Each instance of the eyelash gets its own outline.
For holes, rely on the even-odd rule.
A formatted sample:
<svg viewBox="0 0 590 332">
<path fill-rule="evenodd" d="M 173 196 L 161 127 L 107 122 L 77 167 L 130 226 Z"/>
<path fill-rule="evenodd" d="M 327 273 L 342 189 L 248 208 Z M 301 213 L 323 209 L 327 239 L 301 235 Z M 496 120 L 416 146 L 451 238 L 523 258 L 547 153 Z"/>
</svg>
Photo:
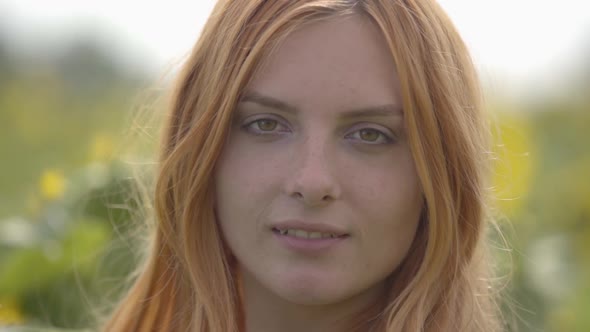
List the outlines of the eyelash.
<svg viewBox="0 0 590 332">
<path fill-rule="evenodd" d="M 275 131 L 277 130 L 269 131 L 265 131 L 260 129 L 260 127 L 257 129 L 253 128 L 253 124 L 258 124 L 262 121 L 270 121 L 275 122 L 277 126 L 281 126 L 287 128 L 287 131 L 290 131 L 287 127 L 281 124 L 281 122 L 275 119 L 269 118 L 259 118 L 252 121 L 250 121 L 243 125 L 242 128 L 243 129 L 248 132 L 257 136 L 272 135 L 277 133 L 278 132 L 287 132 L 285 131 Z"/>
<path fill-rule="evenodd" d="M 369 127 L 365 127 L 355 131 L 350 134 L 346 135 L 345 138 L 350 138 L 354 136 L 359 136 L 353 139 L 357 139 L 365 144 L 376 145 L 384 145 L 391 144 L 395 142 L 395 139 L 391 137 L 379 130 L 374 128 Z M 376 141 L 370 141 L 364 140 L 360 138 L 361 132 L 364 130 L 368 130 L 374 132 L 375 132 L 379 135 Z"/>
<path fill-rule="evenodd" d="M 269 118 L 260 118 L 248 122 L 241 127 L 244 130 L 252 134 L 257 136 L 274 135 L 278 133 L 290 132 L 290 130 L 279 121 L 275 119 Z M 363 144 L 376 145 L 385 145 L 395 143 L 396 139 L 380 130 L 375 128 L 369 127 L 363 127 L 351 133 L 346 135 L 345 138 L 357 140 Z M 270 121 L 275 122 L 277 127 L 282 126 L 288 130 L 279 130 L 265 131 L 260 129 L 259 125 L 261 121 Z M 363 130 L 367 130 L 375 132 L 379 135 L 378 139 L 374 142 L 364 140 L 359 136 Z M 258 126 L 258 129 L 252 127 L 255 125 Z"/>
</svg>

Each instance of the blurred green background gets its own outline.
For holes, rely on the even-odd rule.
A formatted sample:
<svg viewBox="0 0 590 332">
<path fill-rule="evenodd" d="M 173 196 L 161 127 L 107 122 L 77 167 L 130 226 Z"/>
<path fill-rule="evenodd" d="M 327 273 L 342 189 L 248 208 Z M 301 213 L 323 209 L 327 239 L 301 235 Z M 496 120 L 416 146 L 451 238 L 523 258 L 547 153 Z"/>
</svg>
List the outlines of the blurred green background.
<svg viewBox="0 0 590 332">
<path fill-rule="evenodd" d="M 133 198 L 135 169 L 150 171 L 150 147 L 155 142 L 153 127 L 144 134 L 142 125 L 133 122 L 145 104 L 159 112 L 157 99 L 166 88 L 166 81 L 154 75 L 154 71 L 139 65 L 130 70 L 101 39 L 89 32 L 61 43 L 46 43 L 37 47 L 16 51 L 6 34 L 0 34 L 0 267 L 0 326 L 27 326 L 81 329 L 91 326 L 95 314 L 100 314 L 104 305 L 118 296 L 138 259 L 139 242 L 131 240 L 136 229 L 131 221 L 137 203 Z M 505 247 L 501 238 L 493 236 L 500 274 L 498 284 L 506 284 L 505 311 L 516 318 L 512 330 L 529 331 L 590 331 L 590 133 L 590 49 L 582 44 L 575 52 L 582 54 L 566 76 L 548 84 L 557 86 L 550 95 L 530 87 L 525 94 L 498 93 L 497 81 L 484 80 L 490 114 L 494 124 L 496 160 L 493 183 L 497 198 L 495 215 L 509 245 Z M 149 148 L 136 148 L 138 139 Z"/>
</svg>

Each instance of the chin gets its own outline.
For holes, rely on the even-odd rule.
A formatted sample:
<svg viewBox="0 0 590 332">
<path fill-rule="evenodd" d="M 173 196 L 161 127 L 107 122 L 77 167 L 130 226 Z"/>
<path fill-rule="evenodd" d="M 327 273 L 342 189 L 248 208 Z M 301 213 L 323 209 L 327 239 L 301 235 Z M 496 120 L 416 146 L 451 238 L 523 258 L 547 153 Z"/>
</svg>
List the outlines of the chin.
<svg viewBox="0 0 590 332">
<path fill-rule="evenodd" d="M 309 292 L 298 290 L 294 291 L 290 290 L 278 295 L 286 301 L 299 305 L 311 306 L 328 305 L 340 302 L 342 299 L 341 297 L 330 294 L 323 294 L 316 292 Z"/>
<path fill-rule="evenodd" d="M 301 305 L 326 305 L 339 302 L 351 295 L 342 286 L 336 285 L 333 283 L 316 282 L 305 280 L 292 280 L 286 285 L 281 285 L 275 289 L 275 294 L 289 302 Z"/>
</svg>

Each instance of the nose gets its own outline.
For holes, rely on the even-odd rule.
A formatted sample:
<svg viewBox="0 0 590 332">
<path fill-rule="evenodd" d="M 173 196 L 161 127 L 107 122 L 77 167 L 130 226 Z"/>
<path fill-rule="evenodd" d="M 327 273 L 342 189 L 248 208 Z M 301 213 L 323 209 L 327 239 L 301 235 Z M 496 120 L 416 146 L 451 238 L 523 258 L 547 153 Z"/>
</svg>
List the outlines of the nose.
<svg viewBox="0 0 590 332">
<path fill-rule="evenodd" d="M 341 193 L 341 189 L 335 173 L 331 166 L 335 164 L 323 143 L 315 142 L 308 140 L 304 147 L 298 151 L 299 153 L 293 156 L 292 167 L 285 183 L 285 188 L 288 195 L 300 201 L 307 206 L 314 207 L 325 205 L 340 198 Z"/>
</svg>

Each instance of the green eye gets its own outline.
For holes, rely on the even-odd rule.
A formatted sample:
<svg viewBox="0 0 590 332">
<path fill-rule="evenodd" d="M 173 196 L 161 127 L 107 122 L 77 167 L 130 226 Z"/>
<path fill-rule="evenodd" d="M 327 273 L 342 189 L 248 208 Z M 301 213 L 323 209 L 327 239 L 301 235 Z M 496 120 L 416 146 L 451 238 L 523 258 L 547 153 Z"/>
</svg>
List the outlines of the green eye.
<svg viewBox="0 0 590 332">
<path fill-rule="evenodd" d="M 262 119 L 255 121 L 255 122 L 260 130 L 263 131 L 271 131 L 275 130 L 278 124 L 277 121 L 270 119 Z"/>
<path fill-rule="evenodd" d="M 263 135 L 276 137 L 278 135 L 283 135 L 290 132 L 287 126 L 283 125 L 281 121 L 270 118 L 260 118 L 248 122 L 242 126 L 242 129 L 249 133 L 254 135 L 259 136 Z"/>
<path fill-rule="evenodd" d="M 394 143 L 394 138 L 390 135 L 385 133 L 381 130 L 376 129 L 374 128 L 366 127 L 355 131 L 347 135 L 346 138 L 351 139 L 358 143 L 362 143 L 372 145 L 381 145 Z"/>
<path fill-rule="evenodd" d="M 359 135 L 362 140 L 370 142 L 376 142 L 383 134 L 377 130 L 368 128 L 367 129 L 363 129 L 359 131 Z"/>
</svg>

